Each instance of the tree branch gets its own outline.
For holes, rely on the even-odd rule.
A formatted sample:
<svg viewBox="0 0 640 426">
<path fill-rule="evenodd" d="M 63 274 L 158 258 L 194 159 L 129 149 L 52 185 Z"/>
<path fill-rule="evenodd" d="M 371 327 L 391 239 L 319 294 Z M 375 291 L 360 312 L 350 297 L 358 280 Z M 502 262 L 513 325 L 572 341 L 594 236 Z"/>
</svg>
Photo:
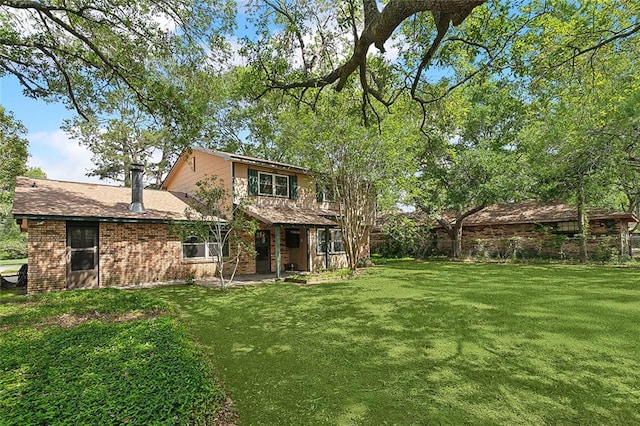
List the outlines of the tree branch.
<svg viewBox="0 0 640 426">
<path fill-rule="evenodd" d="M 379 13 L 375 0 L 363 0 L 363 6 L 365 10 L 365 26 L 354 46 L 353 53 L 347 61 L 324 76 L 290 83 L 272 80 L 269 87 L 273 89 L 285 89 L 320 87 L 337 83 L 335 88 L 338 92 L 343 89 L 349 77 L 366 62 L 366 57 L 369 47 L 373 44 L 384 53 L 384 44 L 400 24 L 409 17 L 420 12 L 431 11 L 438 27 L 438 34 L 429 50 L 423 57 L 423 63 L 421 69 L 425 67 L 433 56 L 451 22 L 455 25 L 459 25 L 471 12 L 475 8 L 488 0 L 451 0 L 447 1 L 439 0 L 390 0 Z"/>
</svg>

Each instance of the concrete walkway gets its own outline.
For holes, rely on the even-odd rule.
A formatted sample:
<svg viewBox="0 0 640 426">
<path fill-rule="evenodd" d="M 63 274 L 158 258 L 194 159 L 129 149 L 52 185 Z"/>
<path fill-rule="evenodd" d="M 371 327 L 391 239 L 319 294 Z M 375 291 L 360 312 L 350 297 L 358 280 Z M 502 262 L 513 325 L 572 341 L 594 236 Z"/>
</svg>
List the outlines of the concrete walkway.
<svg viewBox="0 0 640 426">
<path fill-rule="evenodd" d="M 276 279 L 276 273 L 241 275 L 236 275 L 231 283 L 228 287 L 229 288 L 251 285 L 270 284 L 284 281 L 285 278 L 298 272 L 293 272 L 287 271 L 281 273 L 280 280 Z M 206 279 L 201 279 L 195 280 L 195 284 L 210 287 L 220 287 L 220 281 L 216 278 L 210 278 Z"/>
</svg>

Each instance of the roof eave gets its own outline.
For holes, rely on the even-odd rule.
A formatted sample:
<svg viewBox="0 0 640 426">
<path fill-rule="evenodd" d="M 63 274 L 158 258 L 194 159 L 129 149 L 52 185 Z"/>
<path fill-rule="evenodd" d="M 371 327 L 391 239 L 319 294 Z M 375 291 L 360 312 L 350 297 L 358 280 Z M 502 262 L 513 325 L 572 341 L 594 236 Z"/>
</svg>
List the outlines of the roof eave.
<svg viewBox="0 0 640 426">
<path fill-rule="evenodd" d="M 182 222 L 188 221 L 185 219 L 159 218 L 127 218 L 107 217 L 85 216 L 52 215 L 25 214 L 15 213 L 13 215 L 14 219 L 41 220 L 73 221 L 94 222 L 127 223 L 159 223 Z"/>
</svg>

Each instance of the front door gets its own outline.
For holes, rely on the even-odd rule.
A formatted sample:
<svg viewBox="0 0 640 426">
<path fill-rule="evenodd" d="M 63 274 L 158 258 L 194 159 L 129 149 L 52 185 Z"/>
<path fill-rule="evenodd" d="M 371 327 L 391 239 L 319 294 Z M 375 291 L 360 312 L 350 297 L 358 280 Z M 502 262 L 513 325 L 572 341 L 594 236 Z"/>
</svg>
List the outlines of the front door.
<svg viewBox="0 0 640 426">
<path fill-rule="evenodd" d="M 86 288 L 98 288 L 98 224 L 93 223 L 75 224 L 67 223 L 67 289 Z"/>
<path fill-rule="evenodd" d="M 271 272 L 270 249 L 270 230 L 260 230 L 255 232 L 256 267 L 256 273 L 266 273 Z"/>
</svg>

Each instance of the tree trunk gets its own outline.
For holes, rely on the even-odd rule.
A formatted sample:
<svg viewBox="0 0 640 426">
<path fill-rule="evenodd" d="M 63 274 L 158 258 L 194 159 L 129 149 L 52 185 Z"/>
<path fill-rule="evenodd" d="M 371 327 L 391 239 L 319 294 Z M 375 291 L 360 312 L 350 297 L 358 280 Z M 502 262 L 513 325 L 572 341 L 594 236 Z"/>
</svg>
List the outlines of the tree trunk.
<svg viewBox="0 0 640 426">
<path fill-rule="evenodd" d="M 454 259 L 460 259 L 462 256 L 462 233 L 463 235 L 462 221 L 456 221 L 451 229 L 450 234 L 452 241 L 452 254 Z"/>
<path fill-rule="evenodd" d="M 588 230 L 589 225 L 588 220 L 586 213 L 586 203 L 583 183 L 581 182 L 579 190 L 578 211 L 579 234 L 580 244 L 580 263 L 586 263 L 588 258 L 587 246 Z"/>
</svg>

